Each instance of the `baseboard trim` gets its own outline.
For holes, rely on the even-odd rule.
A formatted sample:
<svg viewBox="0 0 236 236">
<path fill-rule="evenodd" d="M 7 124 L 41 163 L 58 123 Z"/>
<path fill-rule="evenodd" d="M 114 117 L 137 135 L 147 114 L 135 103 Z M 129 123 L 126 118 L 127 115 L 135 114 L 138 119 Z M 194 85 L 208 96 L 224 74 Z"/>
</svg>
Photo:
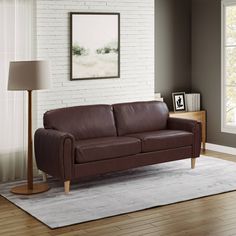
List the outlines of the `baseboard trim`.
<svg viewBox="0 0 236 236">
<path fill-rule="evenodd" d="M 236 148 L 231 147 L 227 146 L 219 145 L 210 143 L 206 143 L 206 149 L 219 152 L 225 153 L 229 154 L 236 155 Z"/>
</svg>

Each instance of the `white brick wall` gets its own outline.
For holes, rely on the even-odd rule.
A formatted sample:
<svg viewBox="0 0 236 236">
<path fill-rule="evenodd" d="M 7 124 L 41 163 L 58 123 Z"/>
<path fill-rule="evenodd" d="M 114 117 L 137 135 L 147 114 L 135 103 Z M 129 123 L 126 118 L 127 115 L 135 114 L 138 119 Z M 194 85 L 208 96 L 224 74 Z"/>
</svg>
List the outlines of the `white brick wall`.
<svg viewBox="0 0 236 236">
<path fill-rule="evenodd" d="M 34 99 L 38 100 L 34 110 L 35 114 L 36 127 L 42 126 L 42 118 L 45 111 L 56 108 L 86 104 L 96 104 L 100 103 L 110 104 L 120 102 L 143 100 L 149 100 L 154 98 L 154 0 L 88 0 L 84 1 L 80 0 L 37 0 L 37 55 L 39 59 L 46 59 L 50 61 L 51 65 L 51 72 L 52 86 L 51 90 L 38 92 Z M 121 76 L 117 79 L 104 79 L 92 80 L 70 81 L 69 42 L 70 29 L 69 20 L 69 12 L 119 12 L 121 17 L 120 42 L 121 63 L 120 72 Z"/>
</svg>

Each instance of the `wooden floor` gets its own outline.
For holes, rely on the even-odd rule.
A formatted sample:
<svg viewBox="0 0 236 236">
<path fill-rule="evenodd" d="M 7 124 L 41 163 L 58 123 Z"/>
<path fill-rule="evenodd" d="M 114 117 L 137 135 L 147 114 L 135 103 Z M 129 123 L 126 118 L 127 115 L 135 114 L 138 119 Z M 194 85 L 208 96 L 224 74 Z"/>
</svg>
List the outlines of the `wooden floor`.
<svg viewBox="0 0 236 236">
<path fill-rule="evenodd" d="M 104 236 L 139 236 L 143 235 L 148 236 L 183 236 L 187 235 L 194 236 L 202 236 L 206 235 L 221 236 L 236 235 L 236 191 L 232 192 L 213 196 L 171 205 L 160 207 L 119 216 L 76 225 L 59 229 L 51 230 L 47 227 L 0 196 L 0 236 L 21 235 L 27 236 L 30 235 L 38 235 L 42 236 L 47 235 L 53 236 L 60 235 Z M 229 160 L 236 161 L 236 156 L 207 151 L 206 154 L 212 156 Z"/>
</svg>

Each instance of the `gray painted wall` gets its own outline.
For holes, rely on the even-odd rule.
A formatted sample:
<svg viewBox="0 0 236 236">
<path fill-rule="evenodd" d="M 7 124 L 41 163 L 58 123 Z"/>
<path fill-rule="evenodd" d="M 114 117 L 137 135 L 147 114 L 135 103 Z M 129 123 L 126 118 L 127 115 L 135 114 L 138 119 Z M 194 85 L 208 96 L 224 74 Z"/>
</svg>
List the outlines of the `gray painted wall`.
<svg viewBox="0 0 236 236">
<path fill-rule="evenodd" d="M 156 71 L 155 88 L 156 92 L 161 92 L 170 109 L 172 109 L 171 93 L 174 91 L 185 91 L 200 92 L 202 100 L 202 109 L 207 110 L 207 142 L 227 146 L 236 147 L 235 135 L 221 132 L 221 66 L 221 0 L 155 0 L 155 24 L 156 50 L 155 55 L 156 59 L 155 66 Z"/>
<path fill-rule="evenodd" d="M 207 142 L 222 145 L 236 147 L 235 135 L 221 132 L 221 59 L 221 0 L 192 0 L 192 48 L 192 74 L 191 78 L 192 82 L 192 92 L 201 92 L 202 102 L 202 108 L 207 110 Z"/>
<path fill-rule="evenodd" d="M 190 36 L 191 22 L 190 18 L 191 8 L 191 1 L 187 0 L 156 0 L 155 3 L 155 72 L 156 77 L 155 82 L 155 91 L 160 92 L 171 111 L 173 107 L 172 104 L 171 93 L 175 91 L 184 91 L 189 92 L 191 89 L 190 68 Z"/>
</svg>

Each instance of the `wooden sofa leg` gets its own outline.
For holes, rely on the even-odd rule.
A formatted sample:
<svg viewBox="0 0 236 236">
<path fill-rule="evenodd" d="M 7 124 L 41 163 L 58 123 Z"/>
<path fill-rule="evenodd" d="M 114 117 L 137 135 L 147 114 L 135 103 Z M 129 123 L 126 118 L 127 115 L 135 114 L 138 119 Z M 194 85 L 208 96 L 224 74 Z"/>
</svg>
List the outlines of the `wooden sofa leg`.
<svg viewBox="0 0 236 236">
<path fill-rule="evenodd" d="M 47 174 L 44 172 L 42 172 L 42 174 L 43 182 L 47 182 Z"/>
<path fill-rule="evenodd" d="M 70 191 L 70 181 L 65 181 L 64 184 L 64 188 L 65 194 L 68 194 Z"/>
<path fill-rule="evenodd" d="M 195 168 L 196 158 L 191 158 L 191 168 L 194 169 Z"/>
</svg>

